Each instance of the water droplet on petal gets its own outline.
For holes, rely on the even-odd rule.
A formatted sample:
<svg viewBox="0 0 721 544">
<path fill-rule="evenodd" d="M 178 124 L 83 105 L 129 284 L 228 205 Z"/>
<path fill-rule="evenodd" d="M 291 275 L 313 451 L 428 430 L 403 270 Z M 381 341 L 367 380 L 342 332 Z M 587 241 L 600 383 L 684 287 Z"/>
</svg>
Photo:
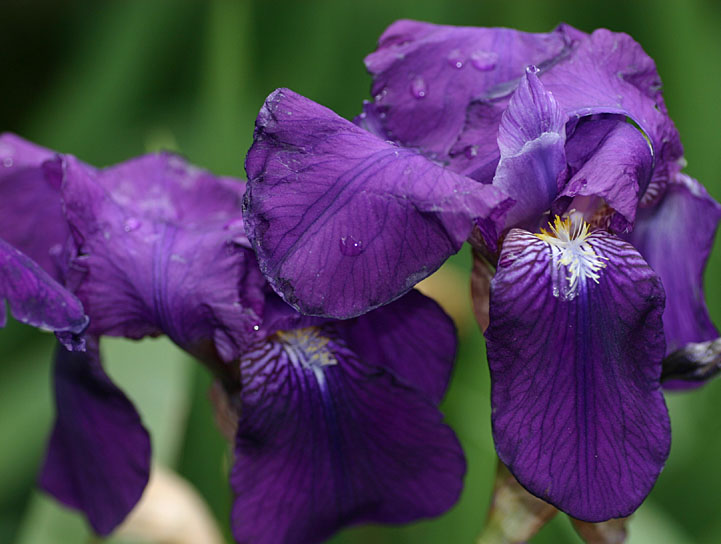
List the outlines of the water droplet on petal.
<svg viewBox="0 0 721 544">
<path fill-rule="evenodd" d="M 427 93 L 427 86 L 423 78 L 418 76 L 413 79 L 410 88 L 411 93 L 416 99 L 421 99 L 425 97 Z"/>
<path fill-rule="evenodd" d="M 474 67 L 475 68 L 481 71 L 488 71 L 492 70 L 496 67 L 498 56 L 495 52 L 485 51 L 477 51 L 471 54 L 471 62 Z"/>
<path fill-rule="evenodd" d="M 257 324 L 253 325 L 253 331 L 258 331 L 260 328 L 261 327 Z"/>
<path fill-rule="evenodd" d="M 464 153 L 467 159 L 471 159 L 476 156 L 477 156 L 478 152 L 478 146 L 476 145 L 469 145 L 464 149 Z"/>
<path fill-rule="evenodd" d="M 125 222 L 124 226 L 124 230 L 125 232 L 129 232 L 133 231 L 137 229 L 141 226 L 141 222 L 137 219 L 133 217 L 129 217 Z"/>
<path fill-rule="evenodd" d="M 387 94 L 387 88 L 384 88 L 378 93 L 374 96 L 374 100 L 375 102 L 379 102 L 383 100 Z"/>
<path fill-rule="evenodd" d="M 340 249 L 342 254 L 346 256 L 358 256 L 364 251 L 363 242 L 357 239 L 350 235 L 347 235 L 340 238 Z"/>
<path fill-rule="evenodd" d="M 447 59 L 450 65 L 455 68 L 459 69 L 463 68 L 465 57 L 459 49 L 454 49 L 448 55 Z"/>
<path fill-rule="evenodd" d="M 12 158 L 11 157 L 7 157 L 2 160 L 2 163 L 4 167 L 9 168 L 13 166 L 14 162 Z"/>
</svg>

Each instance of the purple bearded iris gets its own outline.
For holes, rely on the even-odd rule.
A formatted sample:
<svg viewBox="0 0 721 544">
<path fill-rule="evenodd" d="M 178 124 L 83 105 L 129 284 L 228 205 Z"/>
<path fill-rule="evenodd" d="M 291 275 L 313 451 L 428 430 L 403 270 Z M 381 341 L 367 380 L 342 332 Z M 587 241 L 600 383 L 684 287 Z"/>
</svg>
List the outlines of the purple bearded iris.
<svg viewBox="0 0 721 544">
<path fill-rule="evenodd" d="M 677 388 L 700 383 L 719 369 L 718 333 L 710 321 L 703 297 L 702 275 L 721 212 L 721 208 L 698 182 L 680 172 L 683 162 L 679 136 L 666 111 L 654 63 L 629 36 L 598 29 L 590 36 L 563 24 L 549 34 L 529 34 L 507 29 L 459 28 L 399 20 L 381 36 L 378 50 L 366 58 L 375 97 L 353 124 L 289 90 L 278 90 L 268 98 L 257 120 L 255 140 L 247 158 L 246 227 L 262 269 L 279 295 L 304 313 L 349 318 L 399 297 L 470 239 L 475 255 L 473 290 L 477 315 L 486 335 L 492 383 L 493 434 L 499 456 L 526 489 L 578 519 L 597 521 L 632 514 L 652 488 L 670 451 L 670 424 L 660 385 L 663 358 L 670 353 L 664 379 Z"/>
<path fill-rule="evenodd" d="M 62 286 L 54 258 L 60 251 L 60 242 L 67 234 L 67 230 L 54 229 L 54 222 L 61 217 L 60 203 L 55 196 L 57 192 L 46 183 L 43 177 L 38 175 L 42 162 L 52 157 L 53 153 L 10 135 L 0 137 L 0 199 L 3 203 L 3 212 L 0 216 L 0 302 L 7 302 L 13 315 L 17 320 L 38 328 L 55 332 L 59 340 L 69 349 L 84 349 L 80 336 L 88 325 L 88 319 L 79 300 Z M 7 320 L 4 305 L 0 312 L 0 327 L 4 327 Z M 31 233 L 39 231 L 47 233 L 43 237 L 33 238 Z"/>
<path fill-rule="evenodd" d="M 319 542 L 343 526 L 365 522 L 400 523 L 440 514 L 454 504 L 460 493 L 466 464 L 459 443 L 437 408 L 448 384 L 456 347 L 454 324 L 433 301 L 415 291 L 377 311 L 349 321 L 303 317 L 284 303 L 266 285 L 244 232 L 241 210 L 244 182 L 212 176 L 172 154 L 148 155 L 100 170 L 66 156 L 39 149 L 9 134 L 0 138 L 0 161 L 20 161 L 20 149 L 37 150 L 25 163 L 24 174 L 0 177 L 4 209 L 16 216 L 2 223 L 3 235 L 49 269 L 57 265 L 58 276 L 75 295 L 55 287 L 90 316 L 85 353 L 59 348 L 54 362 L 57 416 L 39 484 L 64 504 L 83 511 L 95 531 L 105 536 L 119 524 L 140 498 L 150 471 L 150 440 L 133 405 L 103 371 L 98 346 L 101 335 L 137 338 L 164 334 L 208 366 L 217 378 L 216 397 L 225 417 L 232 417 L 235 457 L 230 482 L 235 494 L 232 516 L 233 533 L 239 542 Z M 45 221 L 42 239 L 28 234 L 36 221 Z M 48 313 L 56 300 L 35 297 L 37 306 Z M 11 277 L 25 270 L 14 264 L 7 272 Z M 10 303 L 24 300 L 11 290 Z"/>
</svg>

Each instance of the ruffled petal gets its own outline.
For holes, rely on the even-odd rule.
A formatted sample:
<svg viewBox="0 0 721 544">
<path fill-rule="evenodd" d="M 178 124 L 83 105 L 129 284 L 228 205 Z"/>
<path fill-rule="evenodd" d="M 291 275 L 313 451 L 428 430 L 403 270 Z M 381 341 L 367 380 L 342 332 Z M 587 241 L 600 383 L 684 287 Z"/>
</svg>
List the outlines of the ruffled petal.
<svg viewBox="0 0 721 544">
<path fill-rule="evenodd" d="M 93 318 L 90 330 L 95 335 L 104 334 L 140 338 L 146 335 L 166 334 L 179 345 L 202 359 L 212 358 L 233 359 L 246 347 L 258 323 L 262 308 L 264 279 L 256 271 L 255 259 L 246 245 L 240 206 L 243 184 L 223 182 L 186 164 L 178 156 L 163 154 L 141 157 L 104 170 L 91 169 L 71 157 L 65 157 L 62 194 L 77 247 L 68 282 Z"/>
<path fill-rule="evenodd" d="M 573 153 L 572 162 L 577 168 L 559 196 L 554 208 L 557 213 L 565 211 L 572 199 L 578 196 L 599 197 L 613 209 L 613 214 L 608 217 L 608 225 L 614 232 L 624 232 L 630 230 L 634 223 L 639 200 L 649 183 L 653 166 L 653 153 L 644 135 L 624 119 L 603 119 L 583 123 L 569 140 L 569 151 Z"/>
<path fill-rule="evenodd" d="M 634 231 L 630 234 L 629 239 L 661 279 L 666 292 L 666 307 L 663 318 L 668 353 L 681 348 L 688 343 L 712 340 L 720 335 L 710 319 L 703 294 L 703 274 L 721 215 L 721 207 L 697 181 L 680 173 L 669 184 L 665 196 L 656 207 L 640 209 Z"/>
<path fill-rule="evenodd" d="M 565 254 L 553 249 L 553 244 L 522 230 L 512 230 L 504 243 L 491 293 L 490 324 L 486 334 L 492 383 L 493 433 L 499 457 L 527 489 L 575 518 L 593 522 L 630 515 L 649 492 L 662 469 L 670 448 L 669 418 L 659 383 L 664 346 L 661 318 L 664 298 L 661 282 L 631 245 L 600 230 L 586 236 L 584 246 Z M 573 266 L 580 263 L 574 286 Z"/>
<path fill-rule="evenodd" d="M 0 237 L 27 255 L 56 280 L 62 281 L 58 258 L 62 248 L 69 235 L 69 229 L 63 215 L 59 191 L 57 186 L 53 186 L 46 177 L 43 163 L 53 158 L 55 153 L 25 140 L 13 134 L 6 133 L 0 136 Z"/>
<path fill-rule="evenodd" d="M 653 149 L 653 164 L 652 181 L 647 199 L 651 200 L 661 193 L 683 152 L 678 132 L 668 116 L 661 92 L 661 81 L 653 61 L 629 35 L 601 29 L 588 36 L 566 25 L 561 25 L 554 33 L 564 37 L 566 45 L 561 54 L 551 62 L 539 64 L 539 76 L 547 91 L 552 92 L 570 125 L 585 117 L 609 114 L 631 118 L 650 139 Z M 498 151 L 488 144 L 495 136 L 503 112 L 516 85 L 516 80 L 511 80 L 474 99 L 467 108 L 466 122 L 450 153 L 450 166 L 453 170 L 483 182 L 490 182 L 499 156 Z M 443 59 L 435 58 L 436 65 L 440 65 Z M 529 59 L 526 64 L 534 62 Z"/>
<path fill-rule="evenodd" d="M 665 163 L 678 160 L 683 152 L 678 132 L 667 114 L 660 91 L 661 83 L 654 62 L 632 38 L 622 33 L 613 33 L 603 28 L 592 33 L 586 40 L 582 40 L 567 61 L 558 63 L 549 69 L 541 78 L 548 91 L 552 92 L 569 119 L 598 114 L 618 114 L 631 118 L 649 138 L 653 146 L 655 166 L 661 167 Z"/>
<path fill-rule="evenodd" d="M 59 337 L 70 349 L 74 343 L 72 337 L 81 334 L 88 325 L 88 319 L 80 302 L 76 297 L 53 279 L 32 260 L 0 238 L 0 304 L 7 300 L 12 316 L 19 321 L 38 328 L 59 333 Z M 4 306 L 0 311 L 0 327 L 5 325 L 6 316 Z"/>
<path fill-rule="evenodd" d="M 455 503 L 461 491 L 465 464 L 460 446 L 452 430 L 442 423 L 442 414 L 424 396 L 396 381 L 389 373 L 358 358 L 331 329 L 310 328 L 282 331 L 241 358 L 243 407 L 236 442 L 236 462 L 230 478 L 236 497 L 232 513 L 233 533 L 238 542 L 304 544 L 320 542 L 342 527 L 365 522 L 402 523 L 442 513 Z"/>
<path fill-rule="evenodd" d="M 538 70 L 534 67 L 529 67 L 513 95 L 507 108 L 502 117 L 498 133 L 498 144 L 501 158 L 492 184 L 511 197 L 516 202 L 506 215 L 506 226 L 519 226 L 534 229 L 542 213 L 548 210 L 562 185 L 566 167 L 565 146 L 565 119 L 553 96 L 546 91 L 536 75 Z"/>
<path fill-rule="evenodd" d="M 374 80 L 372 90 L 374 101 L 366 106 L 359 122 L 373 126 L 386 137 L 406 147 L 417 147 L 437 159 L 446 159 L 464 126 L 468 104 L 475 98 L 484 97 L 490 101 L 496 93 L 514 89 L 527 65 L 547 66 L 562 58 L 570 44 L 562 29 L 543 34 L 531 34 L 503 28 L 478 28 L 445 26 L 405 20 L 392 23 L 379 39 L 378 49 L 364 60 Z M 495 140 L 495 130 L 490 137 Z"/>
<path fill-rule="evenodd" d="M 370 364 L 386 368 L 405 383 L 412 386 L 436 403 L 440 403 L 447 389 L 455 357 L 457 344 L 455 327 L 452 321 L 436 302 L 415 290 L 411 290 L 400 299 L 351 321 L 338 322 L 335 326 L 340 330 L 349 347 L 362 360 Z"/>
<path fill-rule="evenodd" d="M 139 500 L 148 481 L 150 468 L 150 438 L 131 402 L 112 382 L 102 369 L 96 341 L 88 341 L 88 350 L 83 353 L 72 353 L 58 347 L 55 360 L 55 384 L 56 418 L 39 482 L 43 489 L 67 506 L 82 511 L 95 531 L 106 536 L 122 521 Z"/>
<path fill-rule="evenodd" d="M 490 217 L 499 220 L 494 213 L 507 199 L 496 188 L 482 185 L 444 169 L 417 154 L 382 141 L 323 107 L 288 90 L 281 89 L 269 96 L 257 119 L 255 141 L 245 164 L 249 179 L 244 212 L 247 232 L 257 253 L 261 268 L 275 290 L 290 304 L 304 313 L 342 318 L 356 316 L 395 299 L 438 268 L 448 256 L 458 251 L 472 229 L 474 219 Z"/>
</svg>

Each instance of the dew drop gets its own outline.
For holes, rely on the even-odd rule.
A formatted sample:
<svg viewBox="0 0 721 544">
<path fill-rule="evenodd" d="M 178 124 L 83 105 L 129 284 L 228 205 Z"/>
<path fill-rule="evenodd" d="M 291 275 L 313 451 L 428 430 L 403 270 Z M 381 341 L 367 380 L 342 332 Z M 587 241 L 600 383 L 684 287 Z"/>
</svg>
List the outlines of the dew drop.
<svg viewBox="0 0 721 544">
<path fill-rule="evenodd" d="M 425 97 L 427 93 L 427 86 L 423 78 L 418 76 L 413 79 L 410 87 L 410 91 L 413 96 L 417 99 L 421 99 Z"/>
<path fill-rule="evenodd" d="M 374 100 L 375 102 L 379 102 L 383 100 L 386 96 L 388 92 L 386 87 L 384 88 L 374 96 Z"/>
<path fill-rule="evenodd" d="M 340 238 L 340 249 L 342 254 L 346 256 L 357 256 L 361 254 L 364 250 L 362 241 L 358 240 L 351 235 L 347 235 Z"/>
<path fill-rule="evenodd" d="M 258 331 L 260 328 L 261 327 L 257 324 L 253 325 L 253 331 Z"/>
<path fill-rule="evenodd" d="M 469 145 L 464 149 L 464 153 L 467 159 L 471 159 L 477 156 L 478 152 L 478 146 L 476 145 Z"/>
<path fill-rule="evenodd" d="M 125 232 L 129 232 L 133 231 L 137 229 L 141 226 L 141 222 L 137 219 L 133 217 L 129 217 L 125 222 L 124 226 L 124 230 Z"/>
<path fill-rule="evenodd" d="M 498 56 L 495 52 L 483 51 L 477 51 L 471 54 L 471 63 L 477 70 L 484 71 L 489 71 L 494 69 L 498 60 Z"/>
<path fill-rule="evenodd" d="M 7 157 L 2 160 L 2 163 L 4 167 L 9 168 L 13 166 L 14 162 L 12 158 L 11 157 Z"/>
<path fill-rule="evenodd" d="M 449 54 L 447 58 L 449 64 L 453 67 L 459 69 L 463 68 L 465 58 L 460 49 L 453 49 Z"/>
</svg>

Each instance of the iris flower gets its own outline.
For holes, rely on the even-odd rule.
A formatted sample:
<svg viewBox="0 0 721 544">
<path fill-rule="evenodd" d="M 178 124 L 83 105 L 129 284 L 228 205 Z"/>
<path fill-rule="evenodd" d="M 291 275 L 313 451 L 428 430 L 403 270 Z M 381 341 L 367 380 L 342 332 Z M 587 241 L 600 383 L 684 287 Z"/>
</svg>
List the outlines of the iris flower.
<svg viewBox="0 0 721 544">
<path fill-rule="evenodd" d="M 670 423 L 660 384 L 664 356 L 677 363 L 664 376 L 670 386 L 683 387 L 702 381 L 718 368 L 717 330 L 710 321 L 703 297 L 702 277 L 721 209 L 698 182 L 682 172 L 683 151 L 677 130 L 667 113 L 654 63 L 629 36 L 600 29 L 589 35 L 563 24 L 548 34 L 530 34 L 508 29 L 460 28 L 400 20 L 387 29 L 365 62 L 373 78 L 373 99 L 353 123 L 286 89 L 271 93 L 257 119 L 255 140 L 245 163 L 249 178 L 244 209 L 247 231 L 269 283 L 287 302 L 306 314 L 350 318 L 400 297 L 470 239 L 475 257 L 473 290 L 479 323 L 485 330 L 492 385 L 492 428 L 498 455 L 527 490 L 578 519 L 595 522 L 630 515 L 648 494 L 664 465 L 670 446 Z"/>
<path fill-rule="evenodd" d="M 217 379 L 216 391 L 235 427 L 234 462 L 230 482 L 235 494 L 231 524 L 238 542 L 319 542 L 343 526 L 364 522 L 401 523 L 442 513 L 457 501 L 466 467 L 460 444 L 437 408 L 447 386 L 456 349 L 454 325 L 434 302 L 415 291 L 377 311 L 349 321 L 305 317 L 286 305 L 266 285 L 244 232 L 241 210 L 244 182 L 214 176 L 171 154 L 148 155 L 100 170 L 67 155 L 57 155 L 8 134 L 0 138 L 0 161 L 7 166 L 0 179 L 3 202 L 3 290 L 17 319 L 60 332 L 85 335 L 85 352 L 58 348 L 55 360 L 56 419 L 39 484 L 64 504 L 83 512 L 97 534 L 108 535 L 137 503 L 147 482 L 150 468 L 150 438 L 130 400 L 103 371 L 98 347 L 101 335 L 135 338 L 164 334 L 211 369 Z"/>
</svg>

